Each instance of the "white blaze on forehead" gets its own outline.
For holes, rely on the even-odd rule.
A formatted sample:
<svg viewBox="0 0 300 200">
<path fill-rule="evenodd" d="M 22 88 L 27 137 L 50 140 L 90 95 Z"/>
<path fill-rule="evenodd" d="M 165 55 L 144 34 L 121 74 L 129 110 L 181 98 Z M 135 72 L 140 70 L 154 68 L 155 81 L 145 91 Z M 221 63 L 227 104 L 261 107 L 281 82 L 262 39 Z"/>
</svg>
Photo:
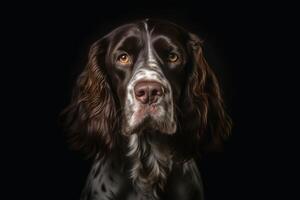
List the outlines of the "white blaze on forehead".
<svg viewBox="0 0 300 200">
<path fill-rule="evenodd" d="M 156 62 L 156 60 L 154 58 L 151 46 L 151 41 L 150 34 L 148 29 L 148 25 L 147 22 L 144 22 L 146 33 L 146 35 L 147 39 L 146 37 L 147 45 L 146 43 L 147 47 L 147 52 L 148 62 Z"/>
</svg>

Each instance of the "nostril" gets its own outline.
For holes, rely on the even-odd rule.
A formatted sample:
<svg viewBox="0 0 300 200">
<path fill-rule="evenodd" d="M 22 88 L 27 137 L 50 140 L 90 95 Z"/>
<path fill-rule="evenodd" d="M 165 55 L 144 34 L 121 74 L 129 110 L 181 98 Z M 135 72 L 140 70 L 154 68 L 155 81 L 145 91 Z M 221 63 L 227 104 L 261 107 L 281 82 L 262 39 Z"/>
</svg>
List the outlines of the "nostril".
<svg viewBox="0 0 300 200">
<path fill-rule="evenodd" d="M 141 97 L 145 95 L 145 91 L 144 90 L 141 90 L 137 91 L 136 95 L 137 97 Z"/>
<path fill-rule="evenodd" d="M 150 87 L 150 95 L 153 96 L 162 96 L 163 92 L 162 87 L 154 85 L 151 89 Z"/>
<path fill-rule="evenodd" d="M 159 92 L 157 91 L 159 90 L 153 89 L 151 93 L 152 96 L 157 96 Z"/>
</svg>

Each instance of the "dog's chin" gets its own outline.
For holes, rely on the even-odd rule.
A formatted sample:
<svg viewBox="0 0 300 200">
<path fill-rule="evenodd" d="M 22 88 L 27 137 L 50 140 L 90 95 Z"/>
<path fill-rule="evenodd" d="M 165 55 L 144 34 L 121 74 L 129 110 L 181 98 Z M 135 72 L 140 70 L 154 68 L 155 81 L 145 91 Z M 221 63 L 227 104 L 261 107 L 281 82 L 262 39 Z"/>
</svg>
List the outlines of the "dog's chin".
<svg viewBox="0 0 300 200">
<path fill-rule="evenodd" d="M 158 122 L 154 119 L 153 118 L 151 115 L 148 115 L 138 120 L 140 121 L 135 124 L 134 125 L 131 130 L 131 133 L 146 133 L 159 131 L 160 127 Z"/>
<path fill-rule="evenodd" d="M 131 126 L 127 125 L 125 128 L 125 133 L 126 135 L 137 134 L 144 134 L 155 133 L 160 132 L 158 133 L 166 134 L 170 135 L 175 133 L 176 131 L 176 124 L 175 122 L 162 119 L 157 119 L 157 117 L 150 114 L 147 114 L 147 115 L 137 118 L 135 118 L 137 119 L 132 121 L 136 122 L 130 125 Z"/>
</svg>

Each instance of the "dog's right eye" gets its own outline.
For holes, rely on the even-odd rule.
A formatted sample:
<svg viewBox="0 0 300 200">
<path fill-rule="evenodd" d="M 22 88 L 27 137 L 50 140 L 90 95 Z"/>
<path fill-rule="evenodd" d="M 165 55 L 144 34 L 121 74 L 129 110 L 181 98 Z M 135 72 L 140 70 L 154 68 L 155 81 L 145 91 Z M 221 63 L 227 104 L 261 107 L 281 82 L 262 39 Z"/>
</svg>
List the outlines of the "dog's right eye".
<svg viewBox="0 0 300 200">
<path fill-rule="evenodd" d="M 121 64 L 126 65 L 131 64 L 131 60 L 130 56 L 126 53 L 123 53 L 117 57 L 117 62 L 119 62 Z"/>
</svg>

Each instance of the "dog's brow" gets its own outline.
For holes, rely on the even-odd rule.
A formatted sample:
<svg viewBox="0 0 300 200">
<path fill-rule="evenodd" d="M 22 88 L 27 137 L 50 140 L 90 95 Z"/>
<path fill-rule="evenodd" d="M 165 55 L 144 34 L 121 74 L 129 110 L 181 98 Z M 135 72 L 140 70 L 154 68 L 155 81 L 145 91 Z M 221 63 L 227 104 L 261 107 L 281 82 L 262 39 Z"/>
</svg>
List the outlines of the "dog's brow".
<svg viewBox="0 0 300 200">
<path fill-rule="evenodd" d="M 161 39 L 166 41 L 171 44 L 172 42 L 173 41 L 169 38 L 163 35 L 159 35 L 155 37 L 152 39 L 152 42 L 154 42 Z"/>
<path fill-rule="evenodd" d="M 125 34 L 124 32 L 120 40 L 117 40 L 119 41 L 115 43 L 117 44 L 112 45 L 115 47 L 112 50 L 114 51 L 119 48 L 120 48 L 120 47 L 126 40 L 134 38 L 134 39 L 138 39 L 138 33 L 136 29 L 131 28 L 130 31 L 126 31 Z"/>
</svg>

